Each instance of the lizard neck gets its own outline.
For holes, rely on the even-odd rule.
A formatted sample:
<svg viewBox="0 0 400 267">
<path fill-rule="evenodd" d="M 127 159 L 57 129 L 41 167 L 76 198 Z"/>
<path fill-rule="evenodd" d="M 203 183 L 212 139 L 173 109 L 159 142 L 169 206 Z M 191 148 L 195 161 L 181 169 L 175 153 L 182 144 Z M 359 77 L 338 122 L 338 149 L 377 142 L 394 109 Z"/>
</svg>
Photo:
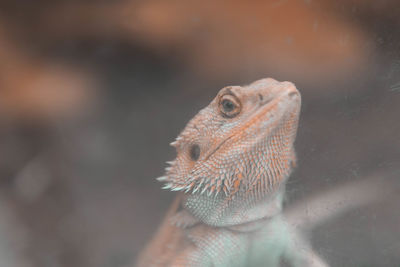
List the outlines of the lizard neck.
<svg viewBox="0 0 400 267">
<path fill-rule="evenodd" d="M 243 232 L 250 232 L 255 231 L 263 227 L 265 223 L 281 213 L 282 209 L 282 205 L 284 197 L 284 190 L 282 190 L 272 199 L 267 203 L 266 203 L 248 211 L 250 215 L 249 218 L 255 218 L 252 220 L 248 221 L 235 225 L 230 226 L 227 228 L 234 231 Z"/>
<path fill-rule="evenodd" d="M 202 195 L 185 195 L 182 201 L 183 207 L 195 217 L 205 224 L 216 227 L 232 227 L 232 229 L 243 230 L 257 228 L 258 222 L 260 222 L 281 213 L 285 189 L 283 184 L 276 192 L 270 195 L 259 198 L 254 195 L 246 193 L 237 193 L 232 199 L 228 199 L 225 197 L 218 197 Z"/>
</svg>

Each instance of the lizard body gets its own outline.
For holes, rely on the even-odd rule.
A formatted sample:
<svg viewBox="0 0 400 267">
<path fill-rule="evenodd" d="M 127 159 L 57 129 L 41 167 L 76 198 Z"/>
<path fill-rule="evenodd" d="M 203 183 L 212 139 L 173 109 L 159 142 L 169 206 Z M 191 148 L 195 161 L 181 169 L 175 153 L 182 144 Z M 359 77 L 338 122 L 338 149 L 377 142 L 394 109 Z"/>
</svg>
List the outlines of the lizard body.
<svg viewBox="0 0 400 267">
<path fill-rule="evenodd" d="M 326 266 L 312 251 L 309 247 L 294 230 L 290 228 L 281 215 L 282 202 L 284 197 L 285 183 L 295 165 L 296 158 L 293 145 L 296 135 L 301 103 L 300 93 L 291 82 L 281 82 L 268 78 L 256 81 L 247 86 L 231 86 L 223 88 L 209 105 L 200 111 L 188 124 L 172 145 L 177 149 L 177 157 L 166 170 L 166 175 L 157 179 L 165 183 L 164 188 L 179 192 L 164 221 L 153 239 L 139 258 L 138 266 L 278 266 L 283 256 L 294 266 Z"/>
</svg>

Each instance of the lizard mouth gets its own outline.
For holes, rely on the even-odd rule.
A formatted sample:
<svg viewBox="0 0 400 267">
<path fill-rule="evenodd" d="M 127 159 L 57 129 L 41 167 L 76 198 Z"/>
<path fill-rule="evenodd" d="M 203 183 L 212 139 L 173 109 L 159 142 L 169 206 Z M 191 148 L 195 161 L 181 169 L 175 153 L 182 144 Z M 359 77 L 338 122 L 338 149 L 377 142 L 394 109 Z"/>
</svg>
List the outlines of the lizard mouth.
<svg viewBox="0 0 400 267">
<path fill-rule="evenodd" d="M 232 135 L 222 141 L 217 147 L 208 154 L 205 158 L 205 160 L 207 160 L 221 148 L 226 142 L 234 136 L 235 135 Z"/>
<path fill-rule="evenodd" d="M 278 91 L 274 94 L 265 99 L 260 99 L 258 107 L 245 124 L 241 128 L 241 130 L 246 130 L 253 125 L 258 124 L 265 126 L 263 127 L 272 129 L 282 118 L 290 114 L 298 114 L 300 105 L 300 94 L 297 89 L 293 86 L 285 86 Z M 265 121 L 264 124 L 260 122 Z M 242 131 L 236 131 L 240 133 Z"/>
<path fill-rule="evenodd" d="M 287 87 L 283 92 L 279 92 L 277 95 L 266 98 L 259 94 L 259 100 L 257 108 L 244 124 L 237 129 L 234 134 L 230 135 L 217 145 L 205 158 L 206 161 L 219 150 L 230 140 L 233 139 L 239 140 L 241 135 L 249 128 L 256 124 L 261 124 L 260 128 L 270 129 L 271 130 L 275 128 L 279 122 L 281 118 L 289 113 L 298 113 L 299 102 L 298 102 L 300 95 L 296 88 L 291 87 Z M 288 103 L 288 106 L 284 108 L 278 106 L 285 101 Z M 281 115 L 279 116 L 274 115 L 278 112 L 275 112 L 278 108 L 282 108 L 281 112 L 277 113 Z M 262 123 L 263 120 L 266 123 Z"/>
</svg>

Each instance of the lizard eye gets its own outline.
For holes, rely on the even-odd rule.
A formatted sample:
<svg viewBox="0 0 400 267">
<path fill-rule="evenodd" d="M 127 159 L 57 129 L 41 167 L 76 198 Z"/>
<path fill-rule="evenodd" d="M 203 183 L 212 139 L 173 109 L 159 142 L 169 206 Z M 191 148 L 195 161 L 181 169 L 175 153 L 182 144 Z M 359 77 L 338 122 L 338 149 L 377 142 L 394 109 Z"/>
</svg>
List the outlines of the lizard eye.
<svg viewBox="0 0 400 267">
<path fill-rule="evenodd" d="M 241 109 L 241 107 L 240 103 L 236 97 L 230 94 L 226 94 L 228 95 L 223 95 L 220 99 L 219 103 L 219 107 L 220 111 L 224 117 L 232 118 L 236 116 L 240 113 Z"/>
<path fill-rule="evenodd" d="M 197 161 L 200 155 L 200 149 L 199 145 L 195 144 L 190 147 L 190 156 L 192 160 Z"/>
</svg>

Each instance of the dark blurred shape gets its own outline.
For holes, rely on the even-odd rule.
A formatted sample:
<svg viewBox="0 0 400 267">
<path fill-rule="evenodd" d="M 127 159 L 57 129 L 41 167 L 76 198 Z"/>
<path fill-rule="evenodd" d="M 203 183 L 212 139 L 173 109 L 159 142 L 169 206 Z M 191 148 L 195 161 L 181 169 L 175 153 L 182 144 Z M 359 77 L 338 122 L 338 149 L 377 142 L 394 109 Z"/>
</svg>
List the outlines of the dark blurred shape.
<svg viewBox="0 0 400 267">
<path fill-rule="evenodd" d="M 215 78 L 224 78 L 245 73 L 274 72 L 283 77 L 310 83 L 321 82 L 345 77 L 363 70 L 368 56 L 375 47 L 367 44 L 368 37 L 363 29 L 349 17 L 344 17 L 326 7 L 325 2 L 307 1 L 207 1 L 152 1 L 125 1 L 107 2 L 103 1 L 69 2 L 62 2 L 58 5 L 48 4 L 37 10 L 37 14 L 31 15 L 30 26 L 37 35 L 32 37 L 51 42 L 64 42 L 68 40 L 80 38 L 125 40 L 134 44 L 138 43 L 152 49 L 158 53 L 171 53 L 190 66 L 193 70 Z"/>
<path fill-rule="evenodd" d="M 42 58 L 35 57 L 24 51 L 18 50 L 19 44 L 14 44 L 9 40 L 6 32 L 0 29 L 0 60 L 2 63 L 0 69 L 0 118 L 7 119 L 13 118 L 18 119 L 38 120 L 45 119 L 55 119 L 82 112 L 85 107 L 90 104 L 91 99 L 94 95 L 95 86 L 93 77 L 86 71 L 79 67 L 74 67 L 54 62 L 49 62 Z"/>
</svg>

